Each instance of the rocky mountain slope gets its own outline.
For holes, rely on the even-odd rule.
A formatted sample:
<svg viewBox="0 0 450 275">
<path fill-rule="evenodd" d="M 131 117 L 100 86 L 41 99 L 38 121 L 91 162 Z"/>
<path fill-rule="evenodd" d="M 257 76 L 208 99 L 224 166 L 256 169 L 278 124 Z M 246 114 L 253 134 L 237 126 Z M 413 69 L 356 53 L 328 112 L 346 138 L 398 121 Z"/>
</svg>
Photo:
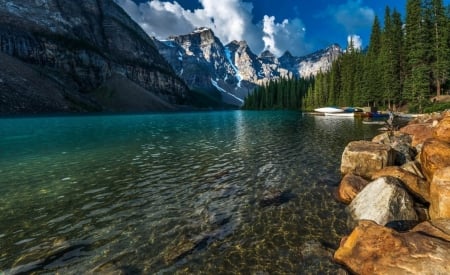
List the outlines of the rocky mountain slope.
<svg viewBox="0 0 450 275">
<path fill-rule="evenodd" d="M 152 40 L 122 9 L 111 0 L 0 0 L 0 72 L 0 113 L 34 113 L 57 112 L 102 111 L 140 111 L 173 109 L 178 105 L 189 101 L 190 92 L 186 85 L 174 72 L 172 68 L 159 53 Z"/>
<path fill-rule="evenodd" d="M 287 52 L 282 56 L 278 58 L 269 51 L 264 51 L 258 56 L 253 53 L 245 41 L 234 41 L 224 46 L 220 40 L 216 37 L 211 29 L 205 28 L 199 28 L 188 34 L 171 37 L 167 40 L 163 41 L 154 40 L 159 51 L 166 59 L 178 75 L 185 80 L 189 87 L 193 89 L 208 90 L 216 89 L 222 92 L 223 97 L 228 103 L 240 105 L 246 95 L 256 87 L 272 79 L 283 77 L 307 77 L 329 69 L 333 61 L 343 53 L 342 49 L 337 45 L 332 45 L 325 49 L 303 57 L 296 57 Z"/>
</svg>

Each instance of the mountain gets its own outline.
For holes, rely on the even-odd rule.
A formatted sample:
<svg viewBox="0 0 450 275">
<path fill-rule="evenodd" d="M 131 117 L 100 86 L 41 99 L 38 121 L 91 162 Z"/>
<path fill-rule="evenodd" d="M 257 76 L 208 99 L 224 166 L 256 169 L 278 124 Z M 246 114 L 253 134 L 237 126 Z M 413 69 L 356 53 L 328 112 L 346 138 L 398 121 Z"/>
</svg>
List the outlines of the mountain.
<svg viewBox="0 0 450 275">
<path fill-rule="evenodd" d="M 320 50 L 306 56 L 301 57 L 297 57 L 293 56 L 288 52 L 286 52 L 279 58 L 280 66 L 288 71 L 293 73 L 294 76 L 309 77 L 307 76 L 315 75 L 320 71 L 324 72 L 328 70 L 331 66 L 332 62 L 342 55 L 343 51 L 337 44 L 333 44 L 325 49 Z"/>
<path fill-rule="evenodd" d="M 141 111 L 174 109 L 190 100 L 190 91 L 184 81 L 177 76 L 172 68 L 159 53 L 152 39 L 112 0 L 0 0 L 0 109 L 0 113 L 35 113 L 101 111 Z"/>
<path fill-rule="evenodd" d="M 187 84 L 192 90 L 204 90 L 208 91 L 217 90 L 222 92 L 222 100 L 227 103 L 235 105 L 242 105 L 244 96 L 255 87 L 255 84 L 244 80 L 231 58 L 233 56 L 229 48 L 225 47 L 209 28 L 200 28 L 189 34 L 169 37 L 169 40 L 163 41 L 154 40 L 159 51 L 171 65 L 175 71 Z"/>
<path fill-rule="evenodd" d="M 233 41 L 224 46 L 220 40 L 216 37 L 211 29 L 205 28 L 198 28 L 191 33 L 183 35 L 169 37 L 168 40 L 160 41 L 153 39 L 159 51 L 166 59 L 175 71 L 187 84 L 191 89 L 211 91 L 215 89 L 222 92 L 222 96 L 228 104 L 241 105 L 245 96 L 257 86 L 281 77 L 307 77 L 329 69 L 333 61 L 337 59 L 343 52 L 341 48 L 335 44 L 327 48 L 303 57 L 296 57 L 287 52 L 279 58 L 269 51 L 263 51 L 259 56 L 253 53 L 245 41 Z"/>
</svg>

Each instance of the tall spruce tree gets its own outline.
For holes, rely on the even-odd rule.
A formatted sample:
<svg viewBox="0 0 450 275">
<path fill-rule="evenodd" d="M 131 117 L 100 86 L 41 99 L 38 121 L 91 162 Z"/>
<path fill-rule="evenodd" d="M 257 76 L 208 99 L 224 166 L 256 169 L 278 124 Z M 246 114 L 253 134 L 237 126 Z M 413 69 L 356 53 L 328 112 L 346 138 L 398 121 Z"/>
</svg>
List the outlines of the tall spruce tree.
<svg viewBox="0 0 450 275">
<path fill-rule="evenodd" d="M 387 101 L 387 107 L 391 109 L 395 106 L 395 103 L 399 102 L 401 98 L 401 61 L 402 55 L 401 50 L 403 37 L 402 30 L 402 24 L 399 13 L 395 11 L 391 14 L 389 6 L 385 8 L 384 29 L 382 33 L 382 40 L 379 61 L 380 59 L 380 66 L 382 74 L 383 99 Z"/>
<path fill-rule="evenodd" d="M 364 71 L 364 94 L 361 98 L 369 105 L 373 105 L 374 106 L 378 105 L 378 102 L 382 95 L 383 91 L 379 89 L 383 87 L 381 80 L 382 78 L 382 69 L 380 63 L 381 44 L 382 42 L 381 33 L 381 29 L 378 17 L 375 16 L 373 24 L 371 33 L 370 42 L 365 60 Z"/>
<path fill-rule="evenodd" d="M 408 0 L 406 11 L 406 27 L 405 44 L 407 63 L 406 76 L 404 90 L 404 96 L 408 99 L 410 104 L 417 107 L 418 111 L 422 112 L 425 105 L 430 94 L 430 76 L 431 72 L 430 59 L 431 47 L 430 26 L 430 22 L 425 8 L 422 4 L 421 0 Z"/>
<path fill-rule="evenodd" d="M 446 15 L 446 12 L 442 0 L 433 0 L 429 3 L 431 12 L 431 20 L 433 29 L 432 33 L 433 39 L 433 43 L 432 62 L 431 66 L 433 74 L 433 80 L 436 91 L 437 96 L 441 95 L 442 90 L 445 83 L 449 78 L 450 64 L 450 54 L 448 42 L 450 29 L 448 29 L 449 23 L 448 24 L 449 19 Z"/>
</svg>

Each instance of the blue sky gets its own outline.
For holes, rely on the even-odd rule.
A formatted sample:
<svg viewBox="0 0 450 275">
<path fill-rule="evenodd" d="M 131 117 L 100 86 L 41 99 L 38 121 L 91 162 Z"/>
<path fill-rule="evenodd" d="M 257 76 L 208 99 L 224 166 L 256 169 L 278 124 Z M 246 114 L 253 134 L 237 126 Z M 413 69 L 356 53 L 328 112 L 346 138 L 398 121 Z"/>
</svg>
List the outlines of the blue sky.
<svg viewBox="0 0 450 275">
<path fill-rule="evenodd" d="M 349 35 L 364 48 L 370 39 L 370 32 L 375 14 L 383 22 L 384 11 L 386 6 L 397 9 L 404 17 L 405 13 L 406 0 L 271 0 L 179 0 L 175 1 L 159 0 L 114 0 L 126 10 L 135 21 L 139 23 L 148 34 L 160 39 L 164 39 L 171 35 L 176 35 L 188 33 L 196 27 L 206 26 L 211 28 L 225 45 L 233 40 L 246 40 L 253 51 L 258 54 L 263 50 L 268 49 L 279 56 L 287 50 L 298 56 L 304 55 L 326 47 L 333 43 L 337 43 L 342 47 L 346 47 Z M 450 0 L 444 0 L 445 4 L 449 4 Z"/>
</svg>

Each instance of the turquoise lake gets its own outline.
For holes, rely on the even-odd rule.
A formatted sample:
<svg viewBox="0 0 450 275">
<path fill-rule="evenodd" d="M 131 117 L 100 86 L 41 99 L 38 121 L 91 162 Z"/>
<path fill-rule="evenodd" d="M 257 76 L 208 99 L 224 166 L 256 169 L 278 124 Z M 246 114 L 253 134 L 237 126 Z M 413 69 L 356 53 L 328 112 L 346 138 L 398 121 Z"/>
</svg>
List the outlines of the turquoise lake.
<svg viewBox="0 0 450 275">
<path fill-rule="evenodd" d="M 347 233 L 345 207 L 334 200 L 333 193 L 340 180 L 339 166 L 342 152 L 349 141 L 373 138 L 379 126 L 363 124 L 357 119 L 315 116 L 294 112 L 223 111 L 161 114 L 4 118 L 0 119 L 0 273 L 73 274 L 119 272 L 130 274 L 335 274 L 342 268 L 330 259 L 341 238 Z"/>
</svg>

